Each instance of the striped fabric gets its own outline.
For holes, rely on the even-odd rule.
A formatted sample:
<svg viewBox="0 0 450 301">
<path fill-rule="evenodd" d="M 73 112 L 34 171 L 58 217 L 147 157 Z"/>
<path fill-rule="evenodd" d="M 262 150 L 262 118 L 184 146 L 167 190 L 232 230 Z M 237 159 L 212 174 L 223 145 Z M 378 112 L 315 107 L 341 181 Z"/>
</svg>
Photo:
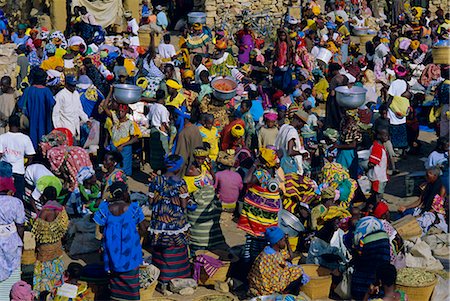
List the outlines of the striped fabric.
<svg viewBox="0 0 450 301">
<path fill-rule="evenodd" d="M 17 282 L 21 280 L 21 271 L 20 266 L 15 270 L 13 271 L 9 278 L 5 280 L 0 282 L 0 301 L 9 301 L 10 299 L 9 297 L 12 286 Z"/>
<path fill-rule="evenodd" d="M 189 261 L 188 254 L 187 245 L 182 246 L 168 247 L 154 247 L 152 252 L 153 258 L 152 257 L 153 263 L 160 271 L 160 275 L 159 280 L 164 283 L 166 283 L 175 278 L 191 278 L 191 269 Z"/>
<path fill-rule="evenodd" d="M 238 228 L 239 228 L 254 236 L 263 237 L 265 232 L 266 228 L 278 225 L 278 212 L 280 208 L 280 197 L 279 193 L 273 193 L 258 186 L 254 186 L 249 189 L 245 197 L 241 215 L 238 221 Z"/>
<path fill-rule="evenodd" d="M 316 195 L 315 190 L 316 185 L 314 181 L 308 177 L 299 175 L 296 173 L 290 173 L 285 175 L 285 187 L 286 191 L 284 195 L 283 204 L 283 208 L 287 210 L 292 213 L 294 213 L 299 201 L 300 202 L 309 204 L 318 199 L 318 195 Z"/>
<path fill-rule="evenodd" d="M 194 249 L 205 248 L 209 249 L 225 243 L 225 240 L 220 225 L 221 205 L 219 201 L 215 200 L 215 190 L 213 186 L 209 185 L 201 188 L 193 193 L 193 198 L 198 207 L 193 211 L 188 211 L 187 216 L 191 226 L 190 231 L 190 242 L 191 250 Z"/>
<path fill-rule="evenodd" d="M 140 291 L 139 272 L 139 267 L 128 272 L 119 273 L 115 273 L 111 275 L 110 281 L 111 299 L 119 301 L 126 300 L 140 300 L 140 296 L 139 289 Z"/>
</svg>

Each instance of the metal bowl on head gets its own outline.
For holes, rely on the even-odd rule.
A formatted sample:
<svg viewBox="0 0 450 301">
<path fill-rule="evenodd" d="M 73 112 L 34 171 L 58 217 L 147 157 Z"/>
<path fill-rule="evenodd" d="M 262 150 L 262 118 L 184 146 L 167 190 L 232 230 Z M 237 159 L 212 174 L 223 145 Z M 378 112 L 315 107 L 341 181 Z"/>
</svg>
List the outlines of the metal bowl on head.
<svg viewBox="0 0 450 301">
<path fill-rule="evenodd" d="M 336 93 L 336 99 L 338 104 L 343 107 L 349 109 L 355 109 L 359 107 L 365 103 L 366 99 L 366 94 L 367 90 L 365 88 L 354 86 L 350 88 L 347 86 L 340 86 L 335 89 Z"/>
<path fill-rule="evenodd" d="M 232 98 L 236 95 L 237 83 L 232 77 L 217 77 L 211 81 L 211 86 L 213 89 L 213 95 L 218 99 L 224 101 L 230 100 Z"/>
<path fill-rule="evenodd" d="M 127 84 L 118 84 L 114 85 L 114 90 L 113 95 L 116 101 L 123 104 L 132 104 L 138 102 L 141 98 L 142 93 L 142 89 L 139 87 L 135 85 Z"/>
<path fill-rule="evenodd" d="M 280 209 L 279 213 L 278 214 L 278 225 L 282 231 L 290 237 L 297 237 L 301 232 L 305 231 L 304 225 L 301 222 L 295 215 L 284 209 Z"/>
<path fill-rule="evenodd" d="M 365 27 L 354 27 L 353 30 L 354 35 L 359 36 L 363 35 L 367 35 L 368 33 L 369 28 Z"/>
<path fill-rule="evenodd" d="M 202 12 L 191 12 L 187 14 L 188 18 L 188 23 L 191 24 L 198 23 L 202 24 L 206 24 L 206 13 Z"/>
</svg>

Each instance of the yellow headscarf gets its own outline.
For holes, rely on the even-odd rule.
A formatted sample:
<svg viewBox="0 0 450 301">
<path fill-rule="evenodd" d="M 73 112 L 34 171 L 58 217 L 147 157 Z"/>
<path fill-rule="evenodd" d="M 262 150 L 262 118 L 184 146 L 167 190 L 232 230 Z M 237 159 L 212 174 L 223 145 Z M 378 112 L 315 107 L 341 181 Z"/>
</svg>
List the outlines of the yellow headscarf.
<svg viewBox="0 0 450 301">
<path fill-rule="evenodd" d="M 278 157 L 275 151 L 271 149 L 265 148 L 260 148 L 260 156 L 266 161 L 266 165 L 269 167 L 274 167 L 278 162 Z"/>
<path fill-rule="evenodd" d="M 197 157 L 205 157 L 209 156 L 210 153 L 209 150 L 206 150 L 202 148 L 196 148 L 193 153 L 194 156 Z"/>
<path fill-rule="evenodd" d="M 316 5 L 318 6 L 313 6 L 312 9 L 313 14 L 316 16 L 318 16 L 320 14 L 321 10 L 320 11 L 320 6 Z"/>
<path fill-rule="evenodd" d="M 238 138 L 243 137 L 245 133 L 245 129 L 239 124 L 237 124 L 232 127 L 231 132 L 232 136 Z"/>
<path fill-rule="evenodd" d="M 321 217 L 323 221 L 328 221 L 337 218 L 341 219 L 343 218 L 350 217 L 351 215 L 349 211 L 341 207 L 335 206 L 330 206 L 327 211 L 324 212 L 321 216 Z"/>
<path fill-rule="evenodd" d="M 414 6 L 416 7 L 413 7 L 413 11 L 415 9 L 417 12 L 418 13 L 414 16 L 418 19 L 420 19 L 423 13 L 423 8 L 418 6 Z"/>
<path fill-rule="evenodd" d="M 166 85 L 169 87 L 174 89 L 178 91 L 181 90 L 182 86 L 181 84 L 180 84 L 176 81 L 172 79 L 170 79 L 166 81 Z"/>
<path fill-rule="evenodd" d="M 226 41 L 222 40 L 218 40 L 216 43 L 216 45 L 215 45 L 217 49 L 222 50 L 226 49 L 227 48 L 227 44 Z"/>
<path fill-rule="evenodd" d="M 192 70 L 188 69 L 183 72 L 182 77 L 183 79 L 188 78 L 194 78 L 194 72 Z"/>
<path fill-rule="evenodd" d="M 197 31 L 202 30 L 202 24 L 198 23 L 194 23 L 192 27 L 193 29 Z"/>
<path fill-rule="evenodd" d="M 420 45 L 420 42 L 418 40 L 415 40 L 411 41 L 410 47 L 414 50 L 418 49 Z"/>
</svg>

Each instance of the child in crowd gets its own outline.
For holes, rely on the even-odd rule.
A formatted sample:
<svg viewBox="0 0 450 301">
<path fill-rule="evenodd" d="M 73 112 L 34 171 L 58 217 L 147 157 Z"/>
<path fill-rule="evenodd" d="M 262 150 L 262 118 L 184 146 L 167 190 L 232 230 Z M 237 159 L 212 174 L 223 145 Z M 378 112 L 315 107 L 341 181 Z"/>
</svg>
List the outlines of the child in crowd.
<svg viewBox="0 0 450 301">
<path fill-rule="evenodd" d="M 132 176 L 132 145 L 138 141 L 138 139 L 141 135 L 140 129 L 136 123 L 128 118 L 127 114 L 129 110 L 128 104 L 119 104 L 117 107 L 117 111 L 111 110 L 110 105 L 110 100 L 112 96 L 112 88 L 103 106 L 106 114 L 109 118 L 106 122 L 104 127 L 108 129 L 111 139 L 111 148 L 121 153 L 123 157 L 122 169 L 128 176 Z"/>
<path fill-rule="evenodd" d="M 199 94 L 198 97 L 199 102 L 202 103 L 203 100 L 205 96 L 210 95 L 213 91 L 213 90 L 210 84 L 209 77 L 210 75 L 208 71 L 206 70 L 202 70 L 199 75 L 201 84 L 200 89 L 201 89 Z"/>
<path fill-rule="evenodd" d="M 0 134 L 6 133 L 8 130 L 8 125 L 7 125 L 9 117 L 11 116 L 15 108 L 16 102 L 18 95 L 14 88 L 12 88 L 11 83 L 11 78 L 8 76 L 3 76 L 0 81 L 0 88 L 2 93 L 0 95 Z"/>
<path fill-rule="evenodd" d="M 230 150 L 227 152 L 220 151 L 217 159 L 219 171 L 215 175 L 215 184 L 214 184 L 218 197 L 222 204 L 223 211 L 234 211 L 241 192 L 243 188 L 243 181 L 239 173 L 236 172 L 233 167 L 235 163 L 234 155 L 233 151 Z"/>
<path fill-rule="evenodd" d="M 312 96 L 312 89 L 309 87 L 305 87 L 303 91 L 303 97 L 305 100 L 310 102 L 312 108 L 316 107 L 315 102 L 316 102 L 314 96 Z"/>
<path fill-rule="evenodd" d="M 161 58 L 162 62 L 167 63 L 167 62 L 171 62 L 175 57 L 176 56 L 176 52 L 174 47 L 171 43 L 171 38 L 169 34 L 165 34 L 163 37 L 163 43 L 159 44 L 158 47 L 158 52 Z"/>
<path fill-rule="evenodd" d="M 213 126 L 214 122 L 214 116 L 211 114 L 202 114 L 200 119 L 201 125 L 199 128 L 200 133 L 202 137 L 202 141 L 208 143 L 210 147 L 209 156 L 212 161 L 216 161 L 219 151 L 219 140 L 220 136 L 216 127 Z"/>
<path fill-rule="evenodd" d="M 278 133 L 278 128 L 276 127 L 276 123 L 278 115 L 276 112 L 272 111 L 267 111 L 269 112 L 264 113 L 263 117 L 264 121 L 264 125 L 260 130 L 258 136 L 259 149 L 260 148 L 264 148 L 267 146 L 275 145 L 275 140 Z"/>
<path fill-rule="evenodd" d="M 372 184 L 372 191 L 376 193 L 378 197 L 381 197 L 384 192 L 388 179 L 387 172 L 387 168 L 388 162 L 386 149 L 383 145 L 389 138 L 388 130 L 384 128 L 378 130 L 376 138 L 370 150 L 369 165 L 368 177 Z"/>
<path fill-rule="evenodd" d="M 252 148 L 252 139 L 256 132 L 254 119 L 253 118 L 250 112 L 250 110 L 252 106 L 252 101 L 250 100 L 243 100 L 240 107 L 240 112 L 242 115 L 241 119 L 244 121 L 245 125 L 245 144 L 248 148 Z"/>
<path fill-rule="evenodd" d="M 53 294 L 53 301 L 91 301 L 95 300 L 95 296 L 92 292 L 88 287 L 86 282 L 79 281 L 81 276 L 83 268 L 81 264 L 75 262 L 71 262 L 64 273 L 64 281 L 61 286 L 56 289 Z"/>
<path fill-rule="evenodd" d="M 389 129 L 388 109 L 386 105 L 384 105 L 384 104 L 380 106 L 379 111 L 379 116 L 374 122 L 373 130 L 374 128 L 374 134 L 375 134 L 381 129 Z M 391 170 L 395 173 L 397 172 L 395 166 L 395 157 L 397 157 L 393 148 L 392 143 L 389 138 L 389 140 L 387 141 L 383 144 L 387 152 L 389 157 Z"/>
</svg>

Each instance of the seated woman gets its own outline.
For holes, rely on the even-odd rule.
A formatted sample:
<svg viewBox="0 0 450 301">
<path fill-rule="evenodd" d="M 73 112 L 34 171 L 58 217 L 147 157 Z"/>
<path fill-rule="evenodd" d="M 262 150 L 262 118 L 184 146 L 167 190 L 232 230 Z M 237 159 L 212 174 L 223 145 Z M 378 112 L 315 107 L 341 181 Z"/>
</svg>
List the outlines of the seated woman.
<svg viewBox="0 0 450 301">
<path fill-rule="evenodd" d="M 446 194 L 446 190 L 444 185 L 440 176 L 441 170 L 437 167 L 430 167 L 426 172 L 426 184 L 418 200 L 409 205 L 405 206 L 401 206 L 397 209 L 404 215 L 410 214 L 414 216 L 417 216 L 425 212 L 431 211 L 433 203 L 436 198 L 445 198 Z"/>
<path fill-rule="evenodd" d="M 250 291 L 255 296 L 269 295 L 275 293 L 290 293 L 298 296 L 300 286 L 309 282 L 309 277 L 305 274 L 300 266 L 291 264 L 292 253 L 289 246 L 286 242 L 285 233 L 278 227 L 270 227 L 266 229 L 265 236 L 270 245 L 265 247 L 264 249 L 255 260 L 248 276 Z"/>
<path fill-rule="evenodd" d="M 330 206 L 322 215 L 320 219 L 323 221 L 323 225 L 311 242 L 306 263 L 313 264 L 318 264 L 331 270 L 334 276 L 338 276 L 345 271 L 345 265 L 347 261 L 342 250 L 334 246 L 329 245 L 335 231 L 338 229 L 338 222 L 344 218 L 351 217 L 350 212 L 338 206 Z"/>
</svg>

